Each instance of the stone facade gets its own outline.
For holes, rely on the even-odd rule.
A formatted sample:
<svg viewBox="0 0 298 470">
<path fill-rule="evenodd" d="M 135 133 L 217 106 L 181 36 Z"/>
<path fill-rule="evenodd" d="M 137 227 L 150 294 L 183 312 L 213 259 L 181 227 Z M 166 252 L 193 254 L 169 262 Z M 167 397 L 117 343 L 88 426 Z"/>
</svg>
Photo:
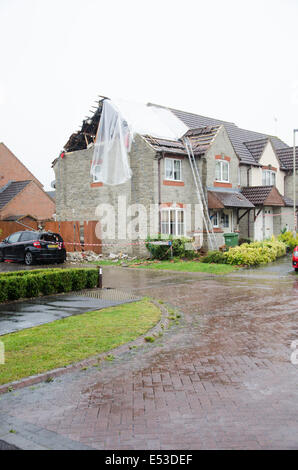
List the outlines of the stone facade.
<svg viewBox="0 0 298 470">
<path fill-rule="evenodd" d="M 206 235 L 196 193 L 196 189 L 188 157 L 181 155 L 157 153 L 145 139 L 137 135 L 133 143 L 129 157 L 133 176 L 127 183 L 116 186 L 108 186 L 98 182 L 94 183 L 90 174 L 93 151 L 92 146 L 85 150 L 66 153 L 64 157 L 57 160 L 54 166 L 56 178 L 56 208 L 57 220 L 76 220 L 81 221 L 95 220 L 104 215 L 104 220 L 97 227 L 97 236 L 103 241 L 103 252 L 123 252 L 139 256 L 148 255 L 144 242 L 151 226 L 151 236 L 156 235 L 160 229 L 158 212 L 154 212 L 152 207 L 171 208 L 182 208 L 188 216 L 185 235 L 191 236 L 195 233 L 201 233 L 203 242 L 207 243 Z M 225 128 L 221 126 L 203 157 L 196 157 L 204 191 L 240 191 L 241 186 L 246 186 L 254 180 L 250 166 L 241 164 L 231 143 Z M 245 209 L 226 208 L 219 210 L 220 218 L 228 221 L 227 227 L 222 224 L 214 229 L 218 246 L 224 245 L 224 233 L 240 230 L 240 237 L 255 237 L 254 211 L 247 212 L 238 225 L 238 216 L 244 213 Z M 181 181 L 171 181 L 166 179 L 165 164 L 167 158 L 181 160 Z M 220 182 L 215 180 L 215 171 L 216 161 L 223 159 L 229 162 L 229 183 Z M 276 208 L 271 212 L 282 211 L 282 215 L 274 217 L 273 228 L 274 233 L 279 233 L 281 228 L 289 221 L 289 208 Z M 115 217 L 115 230 L 107 233 L 105 220 Z M 137 219 L 140 209 L 139 204 L 146 210 L 146 216 L 141 226 Z M 100 213 L 98 207 L 107 204 L 106 213 Z M 286 190 L 291 184 L 286 175 L 285 180 Z M 127 227 L 124 222 L 127 214 L 130 221 Z"/>
</svg>

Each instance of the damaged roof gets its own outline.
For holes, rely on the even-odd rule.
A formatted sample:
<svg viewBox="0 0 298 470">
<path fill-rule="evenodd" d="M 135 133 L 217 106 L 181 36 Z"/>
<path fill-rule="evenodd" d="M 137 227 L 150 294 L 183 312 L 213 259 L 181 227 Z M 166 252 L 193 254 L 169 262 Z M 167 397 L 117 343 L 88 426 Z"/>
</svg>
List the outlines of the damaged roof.
<svg viewBox="0 0 298 470">
<path fill-rule="evenodd" d="M 0 189 L 0 210 L 5 206 L 16 196 L 32 181 L 30 180 L 26 180 L 24 181 L 10 181 L 4 186 Z"/>
<path fill-rule="evenodd" d="M 290 165 L 287 155 L 289 148 L 287 144 L 277 137 L 261 133 L 240 128 L 234 123 L 174 109 L 163 106 L 148 103 L 149 106 L 166 109 L 172 113 L 179 119 L 192 131 L 197 134 L 190 137 L 194 147 L 194 153 L 199 154 L 203 154 L 211 143 L 208 139 L 213 138 L 220 126 L 224 126 L 227 132 L 233 147 L 240 160 L 244 164 L 258 166 L 258 162 L 261 154 L 269 138 L 276 152 L 282 151 L 281 161 L 285 168 Z M 90 143 L 95 141 L 97 131 L 100 120 L 104 98 L 98 102 L 91 117 L 84 119 L 81 129 L 71 135 L 64 147 L 65 152 L 69 152 L 86 149 Z M 165 139 L 155 138 L 146 134 L 145 137 L 149 144 L 158 151 L 162 151 L 172 153 L 185 154 L 184 146 L 182 142 L 173 141 Z M 205 136 L 202 135 L 206 132 Z"/>
<path fill-rule="evenodd" d="M 243 195 L 239 192 L 225 191 L 226 192 L 216 191 L 208 191 L 208 207 L 212 209 L 223 208 L 223 207 L 232 208 L 240 208 L 244 209 L 255 208 L 254 204 Z M 218 200 L 220 204 L 221 202 L 221 207 L 219 203 L 218 205 Z"/>
<path fill-rule="evenodd" d="M 186 132 L 182 138 L 177 141 L 170 140 L 158 138 L 147 135 L 142 137 L 158 152 L 172 153 L 175 154 L 188 155 L 184 144 L 183 143 L 183 137 L 187 137 L 188 137 L 191 142 L 194 155 L 203 155 L 209 147 L 216 135 L 220 127 L 221 126 L 208 126 L 204 127 L 193 129 Z"/>
</svg>

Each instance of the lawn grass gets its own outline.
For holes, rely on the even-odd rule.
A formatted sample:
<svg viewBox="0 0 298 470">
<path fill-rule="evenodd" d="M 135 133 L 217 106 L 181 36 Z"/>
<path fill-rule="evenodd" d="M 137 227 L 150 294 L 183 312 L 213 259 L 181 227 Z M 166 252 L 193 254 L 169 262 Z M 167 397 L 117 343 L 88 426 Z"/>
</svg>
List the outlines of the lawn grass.
<svg viewBox="0 0 298 470">
<path fill-rule="evenodd" d="M 127 267 L 133 267 L 149 269 L 162 270 L 171 270 L 185 272 L 199 272 L 215 274 L 227 274 L 233 271 L 238 267 L 226 264 L 204 263 L 197 261 L 186 261 L 178 259 L 174 259 L 173 261 L 167 260 L 165 261 L 137 259 L 138 260 L 128 260 L 130 261 L 123 260 L 115 262 L 108 260 L 103 260 L 95 263 L 103 266 L 108 265 L 120 266 L 123 262 L 129 266 Z M 93 264 L 94 262 L 90 262 Z"/>
<path fill-rule="evenodd" d="M 226 274 L 231 272 L 235 270 L 235 266 L 228 265 L 224 264 L 211 264 L 203 263 L 196 261 L 184 261 L 180 260 L 178 261 L 174 260 L 173 262 L 169 261 L 151 262 L 147 264 L 142 264 L 134 266 L 135 267 L 151 269 L 160 270 L 171 270 L 185 272 L 197 272 L 217 274 Z"/>
<path fill-rule="evenodd" d="M 5 364 L 0 365 L 0 385 L 5 384 L 29 376 L 37 374 L 73 363 L 97 354 L 102 353 L 135 339 L 146 332 L 160 320 L 160 309 L 147 299 L 139 301 L 70 317 L 18 332 L 0 336 L 0 340 L 5 344 Z"/>
</svg>

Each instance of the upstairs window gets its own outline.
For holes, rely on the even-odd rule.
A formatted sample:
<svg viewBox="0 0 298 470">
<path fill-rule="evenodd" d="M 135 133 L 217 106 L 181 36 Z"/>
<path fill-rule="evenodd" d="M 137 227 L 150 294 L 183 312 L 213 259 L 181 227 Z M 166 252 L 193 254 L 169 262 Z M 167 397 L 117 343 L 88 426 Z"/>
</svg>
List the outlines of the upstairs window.
<svg viewBox="0 0 298 470">
<path fill-rule="evenodd" d="M 276 172 L 271 170 L 263 170 L 262 173 L 262 185 L 267 186 L 275 186 L 276 184 Z"/>
<path fill-rule="evenodd" d="M 218 160 L 216 161 L 215 170 L 215 180 L 221 182 L 229 182 L 229 162 L 225 160 Z"/>
<path fill-rule="evenodd" d="M 181 160 L 169 158 L 165 158 L 165 179 L 168 180 L 177 181 L 181 181 Z"/>
</svg>

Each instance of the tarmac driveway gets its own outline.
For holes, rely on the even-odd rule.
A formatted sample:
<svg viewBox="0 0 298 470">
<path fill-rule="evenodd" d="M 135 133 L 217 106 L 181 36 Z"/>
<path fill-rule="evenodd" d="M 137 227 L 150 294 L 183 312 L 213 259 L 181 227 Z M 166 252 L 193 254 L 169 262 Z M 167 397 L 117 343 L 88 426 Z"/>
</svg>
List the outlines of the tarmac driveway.
<svg viewBox="0 0 298 470">
<path fill-rule="evenodd" d="M 53 382 L 3 395 L 0 400 L 0 414 L 9 413 L 12 422 L 15 417 L 30 425 L 37 444 L 39 434 L 51 431 L 56 438 L 49 447 L 54 448 L 60 437 L 83 445 L 103 449 L 298 449 L 298 365 L 293 365 L 290 360 L 292 341 L 298 339 L 298 276 L 291 272 L 290 262 L 287 258 L 266 268 L 242 271 L 224 277 L 201 274 L 187 274 L 112 267 L 104 269 L 104 286 L 109 287 L 125 288 L 138 295 L 145 294 L 168 302 L 182 313 L 181 322 L 170 329 L 156 342 L 125 354 L 111 362 L 105 363 L 101 369 L 94 368 L 65 375 Z"/>
</svg>

